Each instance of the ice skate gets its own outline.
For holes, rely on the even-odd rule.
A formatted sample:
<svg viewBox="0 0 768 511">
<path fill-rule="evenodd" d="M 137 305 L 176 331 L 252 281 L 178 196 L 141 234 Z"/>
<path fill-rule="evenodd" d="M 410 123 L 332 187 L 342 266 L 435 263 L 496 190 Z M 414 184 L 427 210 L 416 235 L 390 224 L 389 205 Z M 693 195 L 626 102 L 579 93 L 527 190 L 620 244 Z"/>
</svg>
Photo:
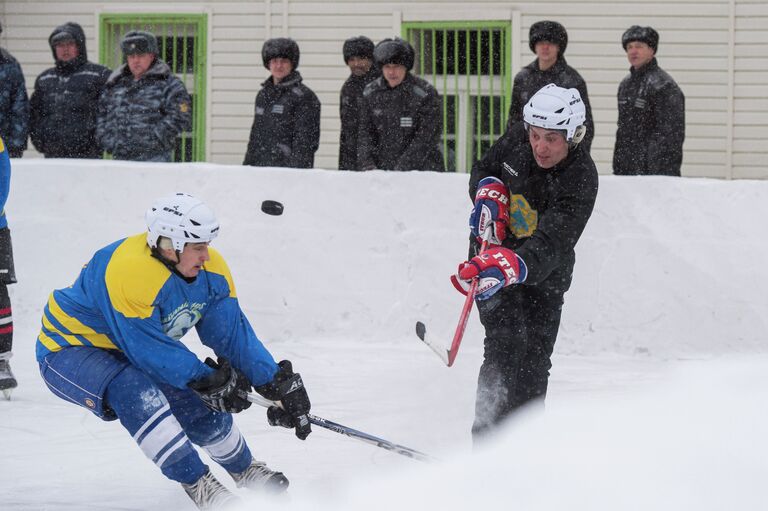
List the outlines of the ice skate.
<svg viewBox="0 0 768 511">
<path fill-rule="evenodd" d="M 192 484 L 183 484 L 181 485 L 200 511 L 204 511 L 223 510 L 230 509 L 243 501 L 239 498 L 218 481 L 212 473 L 208 471 L 196 482 Z"/>
<path fill-rule="evenodd" d="M 289 485 L 288 479 L 280 472 L 274 471 L 268 468 L 264 462 L 253 460 L 251 464 L 245 471 L 238 473 L 229 472 L 236 483 L 238 488 L 244 487 L 252 490 L 263 491 L 274 494 L 285 492 Z"/>
<path fill-rule="evenodd" d="M 10 400 L 12 390 L 17 387 L 17 382 L 11 370 L 8 360 L 2 355 L 0 355 L 0 388 L 6 400 Z"/>
</svg>

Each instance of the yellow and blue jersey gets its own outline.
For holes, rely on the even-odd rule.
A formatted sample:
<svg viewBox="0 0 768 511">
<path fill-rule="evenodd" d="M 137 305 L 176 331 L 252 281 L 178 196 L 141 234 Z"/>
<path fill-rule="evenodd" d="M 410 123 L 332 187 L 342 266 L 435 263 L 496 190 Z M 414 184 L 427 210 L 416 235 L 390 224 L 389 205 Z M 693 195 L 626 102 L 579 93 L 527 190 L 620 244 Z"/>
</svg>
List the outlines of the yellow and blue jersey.
<svg viewBox="0 0 768 511">
<path fill-rule="evenodd" d="M 7 227 L 7 220 L 5 212 L 5 205 L 9 195 L 11 172 L 10 157 L 6 146 L 2 138 L 0 136 L 0 228 Z"/>
<path fill-rule="evenodd" d="M 258 338 L 240 308 L 231 275 L 225 261 L 217 251 L 209 247 L 210 258 L 194 280 L 186 279 L 172 271 L 152 255 L 144 233 L 117 241 L 99 250 L 85 266 L 72 286 L 54 291 L 49 298 L 42 317 L 42 328 L 37 340 L 36 352 L 39 362 L 49 353 L 75 346 L 87 346 L 123 352 L 133 364 L 154 379 L 181 388 L 213 371 L 198 359 L 179 339 L 194 326 L 201 341 L 219 356 L 229 359 L 233 366 L 243 371 L 254 387 L 271 381 L 277 369 L 274 359 Z"/>
</svg>

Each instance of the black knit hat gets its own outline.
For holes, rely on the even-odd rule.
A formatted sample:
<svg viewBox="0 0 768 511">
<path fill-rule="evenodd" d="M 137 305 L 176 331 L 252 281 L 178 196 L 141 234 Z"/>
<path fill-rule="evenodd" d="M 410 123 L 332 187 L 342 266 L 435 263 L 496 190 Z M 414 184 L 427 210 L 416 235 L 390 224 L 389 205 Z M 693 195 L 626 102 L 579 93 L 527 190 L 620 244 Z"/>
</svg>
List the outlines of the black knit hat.
<svg viewBox="0 0 768 511">
<path fill-rule="evenodd" d="M 410 43 L 400 38 L 389 38 L 381 41 L 375 46 L 373 54 L 375 63 L 378 67 L 382 67 L 387 64 L 396 64 L 405 66 L 409 71 L 413 68 L 415 55 L 415 51 Z"/>
<path fill-rule="evenodd" d="M 362 36 L 355 36 L 357 37 L 352 37 L 346 40 L 343 45 L 343 56 L 346 64 L 350 58 L 355 57 L 365 58 L 373 60 L 374 44 L 368 37 Z"/>
<path fill-rule="evenodd" d="M 536 43 L 544 41 L 559 45 L 559 55 L 564 54 L 568 43 L 568 37 L 566 29 L 559 22 L 545 20 L 534 23 L 530 28 L 529 33 L 529 46 L 531 51 L 535 54 L 535 47 Z"/>
<path fill-rule="evenodd" d="M 156 55 L 159 53 L 157 40 L 154 34 L 144 31 L 129 31 L 123 38 L 121 42 L 121 48 L 124 55 L 143 54 L 152 54 Z"/>
<path fill-rule="evenodd" d="M 625 51 L 629 42 L 638 41 L 646 43 L 656 53 L 658 47 L 659 37 L 659 33 L 650 26 L 644 27 L 633 25 L 622 34 L 622 46 Z"/>
<path fill-rule="evenodd" d="M 299 64 L 300 52 L 298 44 L 292 39 L 288 38 L 273 38 L 264 42 L 262 49 L 262 58 L 264 67 L 269 70 L 269 62 L 275 58 L 285 58 L 290 60 L 295 71 Z"/>
</svg>

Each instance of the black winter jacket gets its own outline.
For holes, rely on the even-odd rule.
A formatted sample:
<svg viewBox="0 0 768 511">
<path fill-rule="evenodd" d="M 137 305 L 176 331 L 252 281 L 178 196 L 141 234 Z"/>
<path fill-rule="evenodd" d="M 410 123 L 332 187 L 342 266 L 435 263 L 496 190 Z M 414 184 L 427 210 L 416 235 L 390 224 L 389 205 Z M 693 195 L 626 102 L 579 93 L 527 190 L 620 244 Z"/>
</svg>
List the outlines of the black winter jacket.
<svg viewBox="0 0 768 511">
<path fill-rule="evenodd" d="M 255 113 L 246 154 L 243 165 L 302 168 L 312 168 L 314 164 L 314 156 L 319 146 L 320 128 L 320 102 L 314 92 L 302 83 L 302 77 L 298 71 L 293 71 L 275 86 L 271 77 L 264 82 L 255 100 Z"/>
<path fill-rule="evenodd" d="M 362 169 L 405 170 L 421 170 L 444 171 L 444 164 L 441 149 L 442 121 L 441 100 L 437 90 L 424 80 L 407 73 L 402 83 L 393 89 L 389 87 L 383 76 L 368 84 L 364 90 L 358 144 L 358 163 Z"/>
<path fill-rule="evenodd" d="M 570 151 L 566 159 L 551 169 L 542 169 L 536 163 L 523 123 L 515 123 L 472 168 L 469 185 L 470 198 L 474 201 L 478 182 L 484 177 L 493 176 L 503 181 L 510 192 L 510 218 L 507 237 L 502 244 L 506 247 L 513 249 L 527 265 L 528 275 L 524 285 L 537 285 L 547 280 L 553 274 L 558 276 L 566 290 L 569 283 L 575 260 L 574 248 L 582 233 L 593 210 L 598 188 L 598 174 L 592 158 L 581 144 Z M 561 286 L 556 282 L 551 284 L 556 289 Z"/>
<path fill-rule="evenodd" d="M 630 74 L 623 79 L 618 89 L 618 108 L 619 112 L 613 164 L 614 175 L 664 175 L 679 176 L 683 155 L 683 144 L 685 136 L 685 99 L 683 93 L 671 76 L 659 67 L 655 58 L 640 70 L 630 69 Z"/>
<path fill-rule="evenodd" d="M 339 170 L 362 170 L 357 161 L 359 121 L 361 115 L 363 91 L 366 85 L 381 75 L 380 71 L 373 65 L 367 74 L 360 76 L 350 75 L 341 88 L 340 97 L 340 117 L 341 123 L 339 157 Z"/>
<path fill-rule="evenodd" d="M 575 88 L 579 91 L 586 110 L 586 122 L 587 132 L 584 139 L 580 145 L 589 153 L 594 135 L 594 123 L 585 81 L 578 72 L 567 64 L 565 58 L 561 55 L 553 66 L 545 71 L 539 70 L 538 58 L 522 69 L 514 76 L 508 123 L 509 128 L 515 123 L 523 120 L 523 109 L 525 105 L 535 93 L 543 87 L 551 83 L 564 88 Z"/>
<path fill-rule="evenodd" d="M 81 27 L 73 23 L 68 23 L 68 32 L 74 34 L 79 51 L 78 57 L 67 62 L 56 61 L 55 66 L 46 70 L 37 77 L 30 102 L 31 108 L 30 136 L 33 144 L 38 151 L 50 158 L 100 158 L 103 152 L 96 140 L 96 124 L 99 98 L 110 73 L 109 68 L 87 61 L 85 35 Z"/>
<path fill-rule="evenodd" d="M 16 59 L 4 49 L 0 48 L 0 134 L 8 150 L 9 156 L 13 158 L 20 158 L 27 147 L 27 141 L 29 130 L 29 101 L 26 90 L 24 77 L 21 67 Z"/>
</svg>

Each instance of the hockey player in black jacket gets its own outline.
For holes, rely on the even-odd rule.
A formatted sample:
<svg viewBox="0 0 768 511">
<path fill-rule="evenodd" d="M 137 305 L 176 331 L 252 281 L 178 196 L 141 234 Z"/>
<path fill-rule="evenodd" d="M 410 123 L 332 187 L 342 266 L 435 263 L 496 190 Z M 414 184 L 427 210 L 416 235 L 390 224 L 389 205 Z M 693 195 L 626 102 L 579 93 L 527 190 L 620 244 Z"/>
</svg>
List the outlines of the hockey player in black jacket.
<svg viewBox="0 0 768 511">
<path fill-rule="evenodd" d="M 380 169 L 385 170 L 424 170 L 443 171 L 444 167 L 441 145 L 442 123 L 441 99 L 436 89 L 423 79 L 413 76 L 410 72 L 414 63 L 414 49 L 407 41 L 398 38 L 382 40 L 374 49 L 375 64 L 382 69 L 382 76 L 367 85 L 363 93 L 358 143 L 358 163 L 362 170 Z"/>
<path fill-rule="evenodd" d="M 631 26 L 622 36 L 622 44 L 631 65 L 630 74 L 623 79 L 618 89 L 618 122 L 613 163 L 614 175 L 661 175 L 680 176 L 685 134 L 685 99 L 683 93 L 673 78 L 658 66 L 655 56 L 658 47 L 659 35 L 652 27 Z"/>
<path fill-rule="evenodd" d="M 88 61 L 84 31 L 79 24 L 70 22 L 55 28 L 48 39 L 56 65 L 46 70 L 37 77 L 31 99 L 30 137 L 35 148 L 47 158 L 101 158 L 103 151 L 96 139 L 96 125 L 100 95 L 111 72 L 107 67 Z"/>
<path fill-rule="evenodd" d="M 262 58 L 264 67 L 270 70 L 271 76 L 262 84 L 262 88 L 255 99 L 255 113 L 246 154 L 243 165 L 301 168 L 312 168 L 314 164 L 314 156 L 319 146 L 320 130 L 320 102 L 315 93 L 302 83 L 302 77 L 297 70 L 300 54 L 298 45 L 294 40 L 286 38 L 274 38 L 266 41 L 262 48 Z"/>
<path fill-rule="evenodd" d="M 474 201 L 470 224 L 473 235 L 469 261 L 461 264 L 452 281 L 465 294 L 473 277 L 480 278 L 476 296 L 481 321 L 485 329 L 484 360 L 479 373 L 473 436 L 477 439 L 524 404 L 534 401 L 542 403 L 546 394 L 552 353 L 557 335 L 565 292 L 569 289 L 575 260 L 574 248 L 592 212 L 598 188 L 598 176 L 593 159 L 581 144 L 586 131 L 584 106 L 578 91 L 549 84 L 536 93 L 524 107 L 523 122 L 512 126 L 473 167 L 470 179 L 470 196 Z M 487 250 L 477 255 L 479 242 L 482 238 L 490 241 Z"/>
<path fill-rule="evenodd" d="M 523 121 L 523 107 L 537 91 L 547 84 L 552 83 L 564 88 L 576 88 L 579 92 L 585 107 L 587 132 L 581 144 L 589 153 L 594 135 L 593 118 L 585 81 L 578 72 L 567 63 L 564 56 L 568 42 L 568 35 L 566 29 L 560 23 L 545 20 L 534 23 L 529 29 L 529 48 L 537 57 L 534 61 L 521 69 L 514 77 L 508 122 L 508 126 Z"/>
</svg>

